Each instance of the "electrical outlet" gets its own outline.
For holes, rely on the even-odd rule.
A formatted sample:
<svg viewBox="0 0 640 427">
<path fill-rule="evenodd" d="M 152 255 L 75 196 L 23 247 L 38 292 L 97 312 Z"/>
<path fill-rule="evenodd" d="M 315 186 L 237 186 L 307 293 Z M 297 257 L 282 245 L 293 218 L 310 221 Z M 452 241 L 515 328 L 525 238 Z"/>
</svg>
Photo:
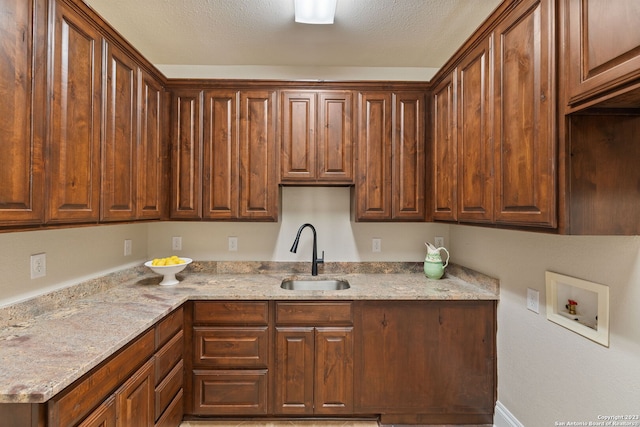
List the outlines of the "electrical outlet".
<svg viewBox="0 0 640 427">
<path fill-rule="evenodd" d="M 125 239 L 124 242 L 124 256 L 131 256 L 132 252 L 132 240 L 128 239 Z"/>
<path fill-rule="evenodd" d="M 536 313 L 539 313 L 539 291 L 529 288 L 527 288 L 527 309 L 528 309 Z"/>
<path fill-rule="evenodd" d="M 372 241 L 372 252 L 381 252 L 381 239 L 379 238 L 373 238 Z"/>
<path fill-rule="evenodd" d="M 172 237 L 172 250 L 178 250 L 176 251 L 182 250 L 182 238 L 179 236 L 176 236 Z"/>
<path fill-rule="evenodd" d="M 34 279 L 46 276 L 46 254 L 44 253 L 39 254 L 31 255 L 30 260 L 30 275 L 31 279 Z"/>
<path fill-rule="evenodd" d="M 444 242 L 444 237 L 439 236 L 435 236 L 434 239 L 434 243 L 437 248 L 446 246 L 445 245 Z"/>
<path fill-rule="evenodd" d="M 228 251 L 232 251 L 234 252 L 238 250 L 238 238 L 234 236 L 230 236 L 229 238 L 228 236 Z"/>
</svg>

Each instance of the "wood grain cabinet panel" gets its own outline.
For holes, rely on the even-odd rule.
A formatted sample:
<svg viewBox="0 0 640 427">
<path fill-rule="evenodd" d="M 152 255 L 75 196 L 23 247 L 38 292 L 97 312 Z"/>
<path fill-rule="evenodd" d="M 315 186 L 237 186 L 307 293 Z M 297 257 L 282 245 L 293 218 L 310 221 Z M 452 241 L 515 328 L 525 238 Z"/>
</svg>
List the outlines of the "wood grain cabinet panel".
<svg viewBox="0 0 640 427">
<path fill-rule="evenodd" d="M 281 125 L 282 129 L 281 172 L 281 182 L 294 183 L 314 184 L 326 182 L 348 184 L 353 183 L 352 124 L 352 94 L 348 91 L 310 91 L 286 90 L 281 92 L 282 102 Z"/>
<path fill-rule="evenodd" d="M 353 117 L 353 94 L 349 91 L 321 91 L 318 96 L 317 157 L 316 155 L 318 180 L 325 182 L 345 183 L 349 184 L 353 183 Z"/>
<path fill-rule="evenodd" d="M 357 147 L 358 157 L 356 184 L 356 218 L 360 220 L 381 220 L 390 219 L 392 214 L 392 190 L 391 186 L 392 168 L 392 116 L 391 93 L 387 92 L 361 92 L 358 98 L 358 134 Z"/>
<path fill-rule="evenodd" d="M 392 144 L 393 161 L 392 166 L 392 220 L 409 220 L 424 221 L 426 212 L 425 204 L 426 188 L 425 139 L 426 97 L 424 92 L 399 92 L 393 94 L 394 114 Z"/>
<path fill-rule="evenodd" d="M 65 3 L 59 0 L 52 4 L 53 27 L 51 31 L 50 88 L 50 110 L 48 139 L 50 144 L 47 164 L 49 191 L 47 214 L 47 222 L 95 222 L 99 219 L 100 193 L 100 161 L 102 38 L 98 30 Z"/>
<path fill-rule="evenodd" d="M 437 83 L 433 90 L 433 112 L 432 135 L 432 154 L 433 160 L 432 164 L 433 178 L 433 210 L 432 215 L 435 220 L 450 221 L 456 221 L 458 213 L 457 200 L 458 185 L 457 180 L 457 89 L 457 70 L 454 70 Z"/>
<path fill-rule="evenodd" d="M 457 143 L 458 148 L 458 220 L 468 222 L 493 222 L 493 166 L 494 152 L 492 144 L 492 99 L 491 87 L 492 70 L 491 66 L 492 40 L 490 36 L 465 56 L 458 67 L 458 97 L 457 101 L 458 121 L 457 127 L 458 131 Z"/>
<path fill-rule="evenodd" d="M 155 410 L 154 373 L 153 358 L 147 362 L 126 382 L 115 392 L 117 419 L 117 427 L 124 427 L 139 426 L 142 427 L 153 427 L 155 419 Z"/>
<path fill-rule="evenodd" d="M 495 347 L 495 301 L 387 301 L 383 302 L 357 301 L 354 325 L 355 337 L 355 357 L 354 389 L 359 391 L 355 394 L 355 413 L 380 413 L 385 424 L 397 423 L 408 424 L 476 424 L 491 423 L 496 395 L 495 374 L 496 370 Z"/>
<path fill-rule="evenodd" d="M 502 224 L 553 227 L 557 225 L 556 210 L 556 176 L 555 109 L 554 46 L 553 1 L 548 0 L 528 0 L 518 5 L 495 29 L 495 71 L 494 88 L 495 92 L 494 140 L 495 148 L 495 221 Z"/>
<path fill-rule="evenodd" d="M 0 45 L 0 100 L 0 138 L 2 149 L 0 153 L 0 183 L 0 226 L 7 225 L 38 224 L 44 222 L 44 179 L 43 168 L 44 110 L 45 106 L 44 93 L 45 84 L 44 64 L 32 58 L 45 58 L 45 15 L 44 2 L 39 0 L 7 0 L 0 3 L 0 37 L 3 41 Z"/>
<path fill-rule="evenodd" d="M 256 220 L 277 221 L 277 163 L 276 154 L 277 150 L 276 141 L 276 90 L 247 90 L 240 93 L 240 157 L 239 218 Z"/>
<path fill-rule="evenodd" d="M 422 92 L 399 92 L 376 91 L 376 92 L 360 92 L 358 104 L 357 172 L 356 185 L 356 219 L 360 221 L 426 221 L 425 144 L 426 94 Z"/>
<path fill-rule="evenodd" d="M 637 20 L 640 15 L 640 3 L 635 0 L 617 0 L 613 2 L 605 2 L 594 0 L 563 0 L 568 51 L 567 60 L 568 104 L 575 104 L 596 97 L 633 81 L 640 77 L 640 27 Z"/>
<path fill-rule="evenodd" d="M 77 427 L 115 427 L 117 416 L 116 411 L 115 396 L 111 396 L 96 409 L 82 422 Z"/>
<path fill-rule="evenodd" d="M 214 219 L 233 219 L 238 217 L 239 204 L 238 199 L 239 177 L 238 169 L 239 141 L 239 124 L 238 120 L 239 90 L 207 90 L 204 95 L 204 136 L 203 159 L 203 217 Z"/>
<path fill-rule="evenodd" d="M 274 413 L 286 415 L 347 415 L 353 413 L 353 323 L 351 302 L 276 302 L 275 359 L 275 398 Z"/>
<path fill-rule="evenodd" d="M 166 182 L 169 177 L 165 170 L 165 152 L 164 131 L 165 127 L 163 121 L 165 104 L 164 99 L 164 90 L 161 82 L 156 79 L 144 70 L 139 70 L 139 138 L 136 155 L 137 179 L 136 218 L 141 219 L 158 219 L 163 216 L 165 203 L 165 190 L 168 186 Z"/>
<path fill-rule="evenodd" d="M 105 102 L 105 116 L 104 138 L 102 142 L 101 221 L 130 220 L 136 219 L 137 161 L 138 138 L 137 129 L 137 102 L 138 90 L 137 63 L 123 51 L 112 43 L 105 41 L 103 46 L 106 53 L 105 88 L 104 98 Z"/>
<path fill-rule="evenodd" d="M 171 142 L 171 162 L 172 182 L 170 216 L 175 219 L 202 219 L 202 118 L 203 104 L 203 92 L 199 90 L 181 90 L 173 92 L 171 110 L 172 123 Z"/>
</svg>

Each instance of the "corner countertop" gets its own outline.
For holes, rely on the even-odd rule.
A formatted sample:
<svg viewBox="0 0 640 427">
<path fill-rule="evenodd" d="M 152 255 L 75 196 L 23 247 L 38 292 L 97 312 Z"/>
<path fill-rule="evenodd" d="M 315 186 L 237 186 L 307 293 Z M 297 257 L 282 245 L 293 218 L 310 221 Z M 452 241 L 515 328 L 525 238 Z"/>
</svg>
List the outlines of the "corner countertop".
<svg viewBox="0 0 640 427">
<path fill-rule="evenodd" d="M 441 280 L 427 279 L 421 269 L 423 263 L 327 263 L 319 277 L 346 279 L 351 285 L 350 289 L 335 291 L 291 291 L 280 288 L 279 283 L 286 278 L 310 278 L 308 263 L 234 262 L 195 262 L 177 277 L 182 281 L 176 286 L 158 286 L 161 277 L 140 266 L 89 281 L 0 310 L 0 403 L 44 403 L 98 365 L 187 300 L 497 300 L 499 296 L 499 281 L 457 265 L 450 265 Z"/>
</svg>

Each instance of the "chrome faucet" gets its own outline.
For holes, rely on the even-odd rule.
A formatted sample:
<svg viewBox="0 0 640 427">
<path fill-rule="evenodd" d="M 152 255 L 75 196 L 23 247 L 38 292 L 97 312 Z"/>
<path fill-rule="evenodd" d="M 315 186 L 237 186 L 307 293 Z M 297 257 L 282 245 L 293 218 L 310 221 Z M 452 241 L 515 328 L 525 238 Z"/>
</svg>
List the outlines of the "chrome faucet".
<svg viewBox="0 0 640 427">
<path fill-rule="evenodd" d="M 318 263 L 324 263 L 324 251 L 322 251 L 322 258 L 317 258 L 317 238 L 316 231 L 313 225 L 308 223 L 304 223 L 299 229 L 293 244 L 290 250 L 291 253 L 296 253 L 301 233 L 305 227 L 310 227 L 313 233 L 313 241 L 312 264 L 312 276 L 317 276 L 318 272 Z"/>
</svg>

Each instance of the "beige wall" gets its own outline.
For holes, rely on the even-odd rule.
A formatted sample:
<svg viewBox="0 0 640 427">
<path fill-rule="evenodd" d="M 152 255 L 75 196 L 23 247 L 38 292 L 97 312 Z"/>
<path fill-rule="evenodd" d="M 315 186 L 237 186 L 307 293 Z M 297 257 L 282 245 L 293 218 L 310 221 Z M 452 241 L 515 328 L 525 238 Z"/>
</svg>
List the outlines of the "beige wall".
<svg viewBox="0 0 640 427">
<path fill-rule="evenodd" d="M 423 242 L 438 234 L 443 236 L 455 262 L 501 279 L 501 297 L 498 312 L 498 399 L 525 426 L 552 426 L 557 421 L 597 421 L 597 415 L 639 413 L 640 384 L 640 237 L 578 237 L 438 224 L 414 224 L 355 223 L 350 216 L 351 197 L 349 188 L 292 188 L 283 188 L 280 222 L 276 223 L 206 223 L 172 222 L 120 225 L 0 234 L 0 306 L 58 287 L 65 286 L 158 256 L 174 253 L 171 249 L 171 236 L 183 236 L 183 249 L 178 254 L 200 260 L 309 260 L 311 255 L 311 232 L 305 229 L 297 255 L 288 252 L 298 227 L 305 222 L 312 222 L 318 231 L 318 250 L 325 250 L 326 261 L 421 261 L 425 253 Z M 545 292 L 544 275 L 546 269 L 610 286 L 611 328 L 610 348 L 606 348 L 546 320 L 544 305 Z M 29 279 L 29 255 L 40 252 L 47 252 L 47 278 Z M 541 312 L 537 315 L 525 308 L 526 287 L 540 290 Z M 239 252 L 227 252 L 227 236 L 239 238 Z M 123 241 L 128 238 L 133 240 L 133 256 L 123 257 Z M 382 253 L 371 253 L 372 237 L 382 238 Z"/>
<path fill-rule="evenodd" d="M 598 422 L 598 415 L 640 414 L 640 244 L 640 237 L 563 236 L 462 226 L 450 226 L 450 245 L 452 256 L 456 262 L 500 279 L 501 291 L 498 313 L 498 399 L 525 427 L 554 426 L 556 422 Z M 547 270 L 606 285 L 610 287 L 610 347 L 606 348 L 547 320 L 545 306 L 545 274 Z M 528 287 L 539 290 L 541 306 L 540 315 L 526 309 L 526 292 Z"/>
<path fill-rule="evenodd" d="M 141 263 L 146 258 L 147 246 L 147 224 L 128 224 L 64 229 L 6 233 L 0 233 L 0 307 L 52 290 L 75 284 L 81 281 L 123 268 L 129 265 Z M 47 275 L 41 278 L 30 279 L 30 255 L 45 252 Z M 124 239 L 132 239 L 132 256 L 124 256 Z"/>
</svg>

